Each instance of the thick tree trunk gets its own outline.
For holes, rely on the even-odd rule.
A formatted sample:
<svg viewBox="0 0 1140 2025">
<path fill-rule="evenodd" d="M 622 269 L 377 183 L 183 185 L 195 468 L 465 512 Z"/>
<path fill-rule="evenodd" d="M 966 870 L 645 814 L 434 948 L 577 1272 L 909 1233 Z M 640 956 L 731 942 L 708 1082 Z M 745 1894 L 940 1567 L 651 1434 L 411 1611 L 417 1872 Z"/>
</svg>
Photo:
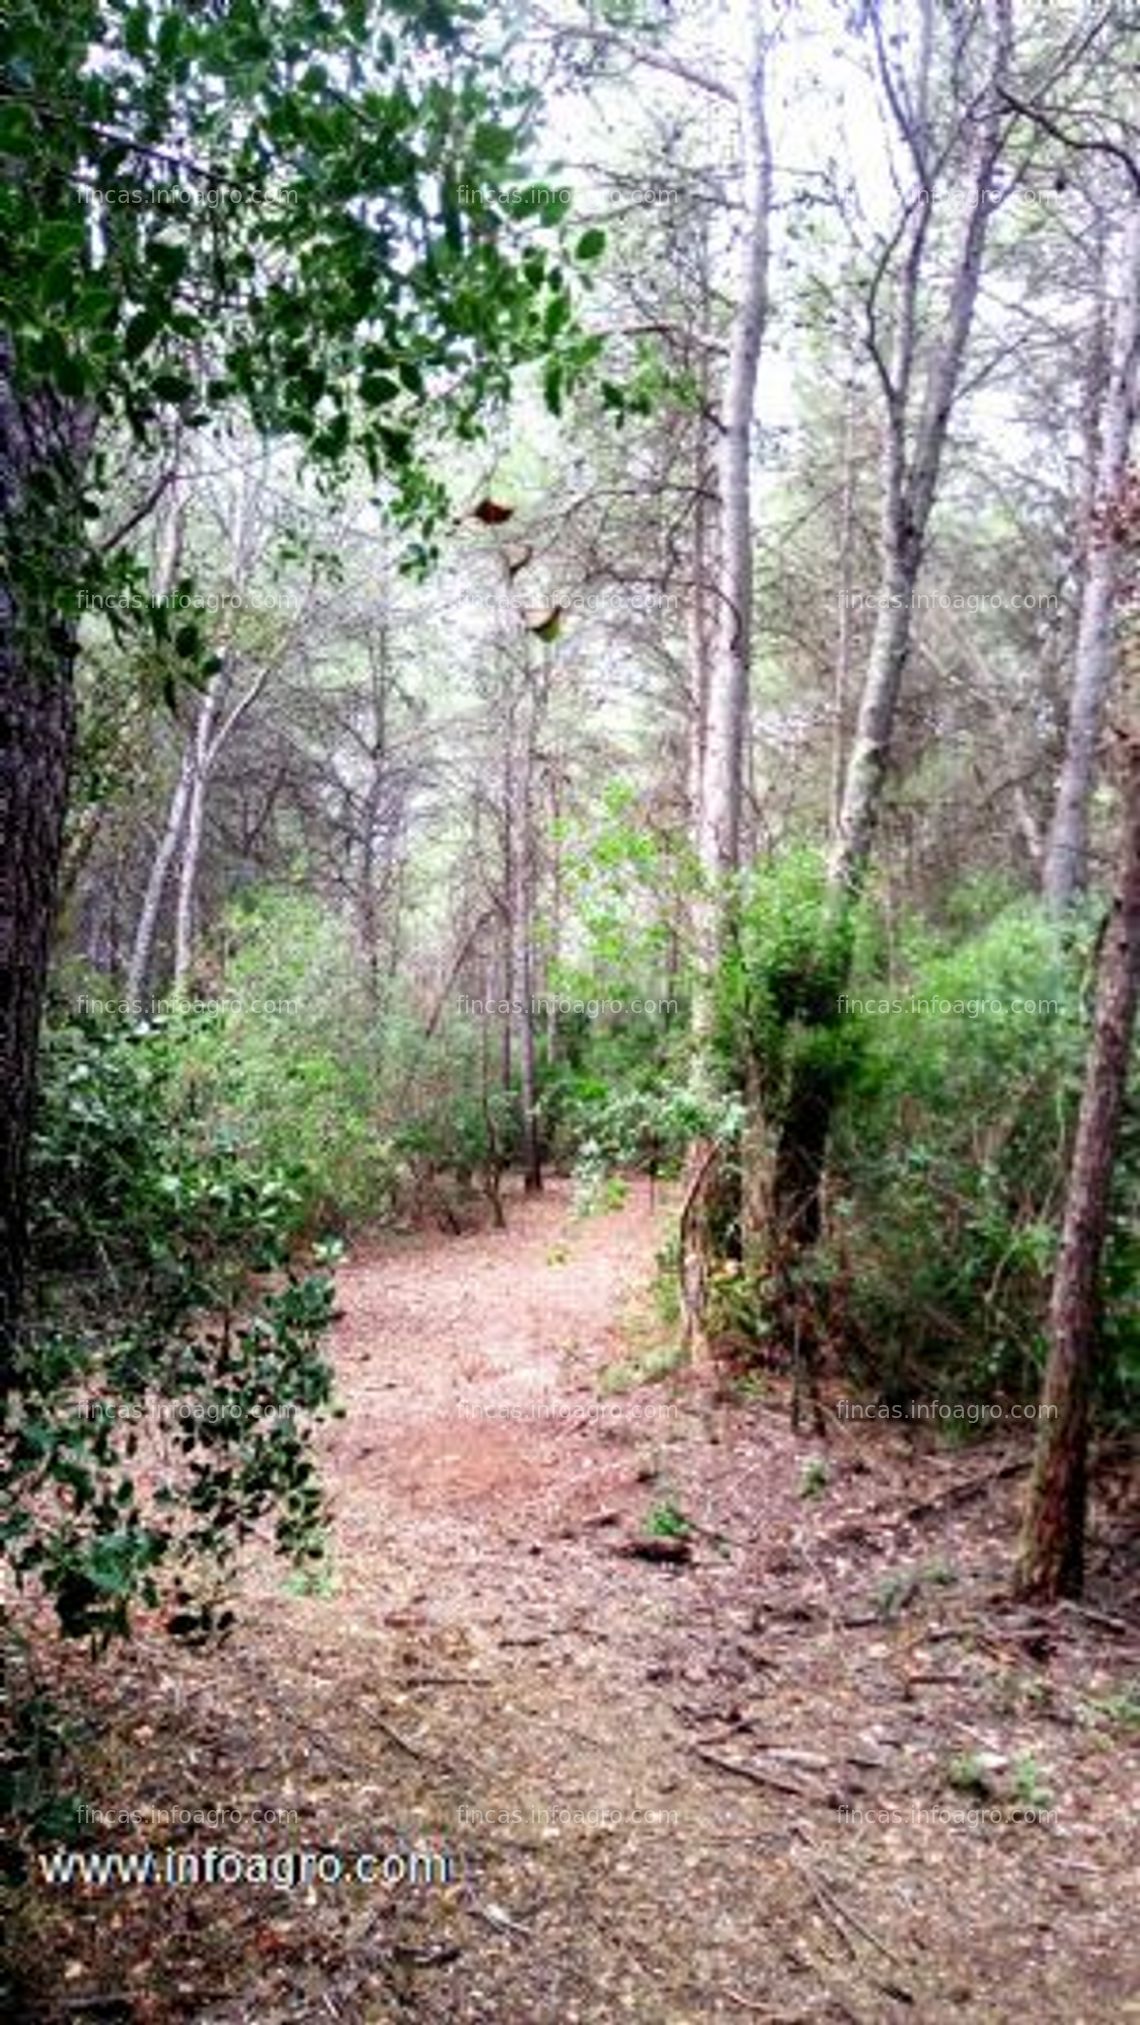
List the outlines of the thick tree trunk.
<svg viewBox="0 0 1140 2025">
<path fill-rule="evenodd" d="M 910 652 L 912 629 L 912 601 L 920 570 L 921 550 L 915 534 L 896 526 L 890 529 L 871 648 L 855 735 L 847 767 L 835 843 L 831 855 L 830 880 L 840 899 L 859 890 L 868 864 L 882 802 L 901 687 Z"/>
<path fill-rule="evenodd" d="M 34 1110 L 39 1033 L 55 914 L 75 728 L 74 672 L 75 628 L 58 606 L 59 589 L 74 579 L 79 500 L 94 426 L 81 409 L 47 396 L 28 398 L 13 385 L 10 344 L 0 334 L 0 538 L 6 571 L 0 582 L 0 1407 L 14 1380 L 27 1266 L 27 1169 Z M 37 494 L 31 490 L 36 479 L 51 480 Z M 76 504 L 62 509 L 49 502 L 59 498 Z"/>
<path fill-rule="evenodd" d="M 1095 1019 L 1071 1164 L 1061 1246 L 1052 1289 L 1050 1340 L 1035 1463 L 1020 1547 L 1017 1582 L 1019 1593 L 1047 1598 L 1079 1594 L 1083 1585 L 1089 1415 L 1097 1359 L 1099 1266 L 1105 1240 L 1119 1123 L 1126 1093 L 1140 979 L 1140 731 L 1128 739 L 1125 762 L 1124 829 L 1119 887 L 1101 950 Z"/>
<path fill-rule="evenodd" d="M 1101 418 L 1099 455 L 1082 587 L 1075 671 L 1065 752 L 1043 875 L 1043 891 L 1050 905 L 1059 910 L 1070 905 L 1087 883 L 1089 814 L 1099 742 L 1112 665 L 1111 636 L 1118 567 L 1118 543 L 1110 523 L 1125 477 L 1140 392 L 1140 203 L 1135 202 L 1128 221 L 1113 328 L 1112 358 Z"/>
</svg>

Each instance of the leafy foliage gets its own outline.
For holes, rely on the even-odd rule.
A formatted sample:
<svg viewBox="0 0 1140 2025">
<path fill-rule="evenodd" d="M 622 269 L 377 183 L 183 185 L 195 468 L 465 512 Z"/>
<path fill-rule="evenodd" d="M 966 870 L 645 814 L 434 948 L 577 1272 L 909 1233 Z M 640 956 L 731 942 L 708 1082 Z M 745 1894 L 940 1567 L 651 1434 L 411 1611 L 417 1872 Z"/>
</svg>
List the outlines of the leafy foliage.
<svg viewBox="0 0 1140 2025">
<path fill-rule="evenodd" d="M 1092 990 L 1092 921 L 1087 917 L 1062 931 L 1035 907 L 1022 902 L 964 941 L 939 945 L 917 925 L 900 955 L 901 975 L 851 986 L 861 1038 L 858 1072 L 838 1116 L 835 1148 L 831 1262 L 849 1288 L 850 1316 L 863 1370 L 894 1400 L 920 1393 L 1033 1396 L 1044 1354 L 1044 1327 L 1070 1138 L 1080 1090 Z M 1140 1362 L 1136 1319 L 1123 1292 L 1139 1272 L 1140 1140 L 1134 1095 L 1122 1138 L 1105 1272 L 1105 1327 L 1110 1397 L 1119 1409 L 1135 1389 Z"/>
<path fill-rule="evenodd" d="M 160 1022 L 140 1029 L 89 1019 L 56 1030 L 50 1039 L 34 1164 L 38 1306 L 23 1332 L 4 1448 L 0 1542 L 19 1582 L 35 1579 L 52 1598 L 64 1632 L 105 1640 L 128 1630 L 132 1605 L 165 1610 L 170 1629 L 194 1638 L 229 1621 L 218 1600 L 238 1546 L 267 1518 L 279 1549 L 299 1560 L 320 1550 L 323 1507 L 308 1432 L 331 1399 L 331 1373 L 320 1347 L 333 1315 L 333 1284 L 327 1270 L 299 1270 L 291 1261 L 300 1198 L 286 1175 L 268 1165 L 245 1164 L 200 1115 L 177 1071 L 178 1026 Z"/>
<path fill-rule="evenodd" d="M 722 967 L 720 990 L 721 1043 L 736 1078 L 750 1065 L 766 1117 L 773 1130 L 780 1123 L 798 1079 L 837 1094 L 854 1074 L 860 1047 L 860 1028 L 847 1017 L 845 996 L 853 946 L 864 922 L 852 908 L 838 908 L 827 887 L 825 863 L 819 851 L 797 848 L 757 866 L 745 884 L 737 917 L 735 938 Z"/>
</svg>

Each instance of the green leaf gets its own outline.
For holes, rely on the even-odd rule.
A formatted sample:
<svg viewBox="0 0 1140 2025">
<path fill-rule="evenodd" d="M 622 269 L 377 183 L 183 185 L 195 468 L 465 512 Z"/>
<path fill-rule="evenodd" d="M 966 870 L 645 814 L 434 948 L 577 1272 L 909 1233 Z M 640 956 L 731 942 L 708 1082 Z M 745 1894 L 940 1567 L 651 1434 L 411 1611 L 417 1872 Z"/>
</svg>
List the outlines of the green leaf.
<svg viewBox="0 0 1140 2025">
<path fill-rule="evenodd" d="M 544 334 L 549 339 L 554 339 L 570 320 L 571 314 L 571 303 L 566 293 L 559 293 L 552 298 L 546 308 L 543 321 Z"/>
<path fill-rule="evenodd" d="M 360 396 L 368 406 L 378 406 L 397 398 L 401 392 L 397 382 L 386 374 L 378 373 L 367 373 L 360 382 Z"/>
<path fill-rule="evenodd" d="M 592 227 L 582 234 L 575 249 L 576 257 L 580 260 L 594 260 L 604 252 L 606 244 L 606 232 L 599 227 Z"/>
<path fill-rule="evenodd" d="M 151 391 L 154 398 L 162 402 L 176 405 L 186 401 L 194 392 L 193 382 L 184 374 L 173 371 L 162 371 L 156 375 L 151 384 Z"/>
<path fill-rule="evenodd" d="M 158 280 L 165 289 L 173 289 L 181 281 L 189 262 L 189 253 L 186 246 L 168 239 L 154 238 L 147 245 L 147 259 Z"/>
<path fill-rule="evenodd" d="M 149 38 L 150 18 L 149 9 L 144 6 L 138 6 L 131 9 L 124 22 L 124 43 L 129 54 L 136 58 L 145 58 L 150 52 L 150 42 Z"/>
<path fill-rule="evenodd" d="M 315 455 L 334 461 L 340 458 L 348 444 L 349 436 L 349 423 L 347 415 L 343 411 L 336 414 L 313 440 L 312 448 Z"/>
<path fill-rule="evenodd" d="M 85 245 L 85 229 L 81 220 L 74 218 L 59 218 L 44 224 L 36 234 L 37 250 L 43 259 L 53 261 L 63 256 L 70 256 L 81 252 Z"/>
<path fill-rule="evenodd" d="M 131 318 L 124 336 L 124 355 L 127 361 L 133 362 L 145 352 L 164 328 L 164 318 L 158 310 L 154 307 L 141 311 Z"/>
<path fill-rule="evenodd" d="M 171 63 L 176 59 L 181 45 L 183 25 L 181 16 L 175 11 L 165 14 L 160 24 L 157 39 L 159 56 L 165 63 Z"/>
<path fill-rule="evenodd" d="M 30 109 L 19 103 L 0 104 L 0 155 L 20 156 L 29 150 L 37 131 L 36 121 Z"/>
</svg>

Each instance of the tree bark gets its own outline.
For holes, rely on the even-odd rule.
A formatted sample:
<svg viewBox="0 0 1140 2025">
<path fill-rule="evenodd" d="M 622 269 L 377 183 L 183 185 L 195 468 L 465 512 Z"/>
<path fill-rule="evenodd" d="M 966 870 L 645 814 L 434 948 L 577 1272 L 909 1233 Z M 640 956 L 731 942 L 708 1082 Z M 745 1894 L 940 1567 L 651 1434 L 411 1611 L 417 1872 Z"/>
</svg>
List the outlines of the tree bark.
<svg viewBox="0 0 1140 2025">
<path fill-rule="evenodd" d="M 709 503 L 706 493 L 709 476 L 703 418 L 699 418 L 695 432 L 694 499 L 691 548 L 693 577 L 687 620 L 688 699 L 687 752 L 688 761 L 687 800 L 690 834 L 695 841 L 702 835 L 703 784 L 706 754 L 709 681 L 708 567 L 709 543 Z M 702 357 L 702 372 L 707 379 L 707 363 Z M 707 388 L 701 386 L 702 406 Z"/>
<path fill-rule="evenodd" d="M 1119 289 L 1113 323 L 1112 359 L 1101 418 L 1099 452 L 1082 587 L 1074 679 L 1065 752 L 1044 869 L 1043 892 L 1051 907 L 1060 911 L 1071 905 L 1088 881 L 1089 806 L 1095 778 L 1097 751 L 1112 668 L 1112 618 L 1117 586 L 1119 546 L 1110 522 L 1124 483 L 1140 393 L 1140 200 L 1134 200 L 1126 229 Z"/>
<path fill-rule="evenodd" d="M 941 337 L 924 372 L 914 427 L 909 420 L 919 390 L 917 362 L 921 284 L 928 240 L 933 149 L 929 127 L 934 19 L 931 0 L 924 0 L 918 71 L 912 95 L 898 94 L 877 24 L 879 64 L 888 97 L 914 164 L 923 200 L 912 204 L 900 274 L 892 346 L 887 360 L 876 346 L 873 292 L 868 311 L 872 358 L 882 386 L 885 412 L 879 581 L 872 643 L 829 866 L 834 932 L 845 937 L 852 904 L 863 887 L 882 805 L 899 700 L 911 649 L 914 601 L 953 408 L 958 393 L 980 286 L 994 179 L 1004 143 L 1003 89 L 1009 70 L 1012 34 L 1010 0 L 990 0 L 990 58 L 986 91 L 980 106 L 963 112 L 963 124 L 970 133 L 970 200 L 953 266 Z M 831 1085 L 817 1086 L 813 1069 L 801 1067 L 794 1074 L 780 1123 L 772 1189 L 774 1221 L 768 1242 L 778 1313 L 793 1332 L 812 1388 L 816 1317 L 804 1308 L 802 1262 L 822 1229 L 823 1187 L 835 1095 Z"/>
<path fill-rule="evenodd" d="M 0 584 L 0 1409 L 15 1379 L 27 1268 L 28 1226 L 27 1175 L 35 1098 L 39 1035 L 55 916 L 75 730 L 75 624 L 60 607 L 60 588 L 74 581 L 81 525 L 77 511 L 93 435 L 93 420 L 83 409 L 51 394 L 27 395 L 15 383 L 10 342 L 0 333 L 0 536 L 7 566 Z"/>
<path fill-rule="evenodd" d="M 710 881 L 724 880 L 739 864 L 743 745 L 748 711 L 752 609 L 751 435 L 760 357 L 767 318 L 772 167 L 765 106 L 766 38 L 760 6 L 750 7 L 751 44 L 739 108 L 743 146 L 745 219 L 740 250 L 738 284 L 723 405 L 719 473 L 721 549 L 706 730 L 698 844 L 701 865 Z"/>
<path fill-rule="evenodd" d="M 366 980 L 369 1008 L 374 1023 L 382 1014 L 378 845 L 385 799 L 390 792 L 389 713 L 394 680 L 390 664 L 389 622 L 386 613 L 369 641 L 370 715 L 366 751 L 367 779 L 361 798 L 359 827 L 360 869 L 356 901 L 357 937 Z"/>
<path fill-rule="evenodd" d="M 1098 1351 L 1098 1276 L 1107 1228 L 1113 1167 L 1127 1084 L 1140 981 L 1140 730 L 1126 739 L 1122 853 L 1118 889 L 1101 949 L 1095 1019 L 1071 1164 L 1062 1237 L 1051 1297 L 1050 1343 L 1034 1467 L 1020 1545 L 1017 1578 L 1018 1593 L 1050 1599 L 1080 1593 L 1083 1586 L 1089 1420 Z"/>
<path fill-rule="evenodd" d="M 875 630 L 831 861 L 831 882 L 839 895 L 858 892 L 868 864 L 881 807 L 900 690 L 911 646 L 913 605 L 951 417 L 974 317 L 991 212 L 991 192 L 1003 142 L 1002 92 L 1009 67 L 1011 40 L 1010 0 L 991 0 L 992 53 L 986 101 L 973 120 L 971 201 L 955 263 L 942 340 L 927 371 L 912 446 L 907 443 L 907 419 L 913 388 L 919 292 L 929 208 L 920 206 L 903 272 L 901 302 L 890 366 L 875 355 L 886 403 L 881 565 Z M 929 174 L 922 117 L 907 134 L 922 179 Z M 920 105 L 929 85 L 920 83 Z"/>
<path fill-rule="evenodd" d="M 829 803 L 829 837 L 833 844 L 838 837 L 843 795 L 846 721 L 852 657 L 851 620 L 855 465 L 854 442 L 856 378 L 853 368 L 848 377 L 844 404 L 839 543 L 839 605 L 837 617 L 833 686 L 832 746 Z"/>
<path fill-rule="evenodd" d="M 515 960 L 523 1150 L 524 1189 L 527 1194 L 542 1191 L 541 1145 L 539 1124 L 537 1058 L 534 1009 L 534 921 L 536 845 L 534 812 L 535 726 L 537 707 L 535 684 L 539 678 L 527 669 L 520 707 L 521 732 L 518 771 L 518 817 L 515 847 L 516 890 L 514 908 L 517 948 Z"/>
<path fill-rule="evenodd" d="M 215 677 L 203 697 L 188 753 L 189 774 L 176 904 L 173 990 L 176 995 L 184 994 L 192 966 L 194 935 L 194 910 L 203 834 L 206 787 L 222 740 L 214 737 L 214 726 L 221 706 L 226 679 L 224 671 Z"/>
<path fill-rule="evenodd" d="M 706 626 L 703 595 L 704 525 L 695 534 L 698 579 L 691 633 L 694 734 L 700 757 L 699 791 L 695 796 L 696 840 L 703 885 L 694 913 L 697 964 L 693 998 L 694 1084 L 701 1097 L 712 1098 L 715 1080 L 712 1061 L 716 971 L 723 949 L 730 900 L 729 881 L 739 866 L 744 749 L 748 717 L 753 595 L 751 449 L 756 387 L 768 313 L 772 163 L 766 108 L 767 33 L 760 4 L 749 7 L 750 42 L 738 102 L 743 155 L 743 221 L 736 299 L 721 417 L 719 468 L 719 551 L 711 659 L 706 675 Z M 683 1337 L 688 1354 L 699 1362 L 708 1356 L 706 1308 L 719 1163 L 715 1146 L 702 1136 L 689 1150 L 680 1249 Z"/>
<path fill-rule="evenodd" d="M 515 788 L 515 704 L 512 686 L 508 675 L 502 758 L 501 798 L 502 816 L 502 998 L 507 1008 L 502 1018 L 500 1042 L 501 1084 L 504 1093 L 510 1095 L 513 1078 L 513 1042 L 515 1027 L 514 1007 L 516 951 Z"/>
<path fill-rule="evenodd" d="M 194 773 L 194 746 L 189 741 L 185 748 L 159 845 L 152 861 L 142 905 L 136 926 L 127 976 L 126 995 L 128 1005 L 133 1015 L 139 1014 L 150 970 L 162 901 L 172 866 L 181 845 Z"/>
</svg>

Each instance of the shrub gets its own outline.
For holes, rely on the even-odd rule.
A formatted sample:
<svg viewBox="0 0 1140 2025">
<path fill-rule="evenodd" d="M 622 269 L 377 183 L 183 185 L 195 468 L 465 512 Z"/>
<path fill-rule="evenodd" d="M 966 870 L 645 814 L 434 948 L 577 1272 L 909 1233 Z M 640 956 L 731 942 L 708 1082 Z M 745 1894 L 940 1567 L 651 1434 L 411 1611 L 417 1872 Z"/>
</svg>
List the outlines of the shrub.
<svg viewBox="0 0 1140 2025">
<path fill-rule="evenodd" d="M 829 1257 L 842 1266 L 865 1374 L 893 1400 L 931 1389 L 946 1397 L 1008 1392 L 1031 1397 L 1040 1382 L 1050 1281 L 1067 1177 L 1067 1159 L 1084 1068 L 1093 980 L 1090 921 L 1062 932 L 1034 905 L 1020 902 L 957 947 L 939 949 L 918 932 L 901 956 L 904 978 L 851 986 L 853 998 L 898 1009 L 864 1014 L 858 1072 L 837 1117 L 833 1146 Z M 1122 1410 L 1140 1375 L 1140 1324 L 1126 1293 L 1140 1274 L 1140 1122 L 1134 1097 L 1124 1129 L 1105 1270 L 1108 1400 Z M 958 1013 L 910 1010 L 912 1000 L 963 1008 Z"/>
<path fill-rule="evenodd" d="M 334 1311 L 329 1273 L 293 1264 L 301 1201 L 289 1175 L 266 1162 L 246 1162 L 200 1108 L 179 1067 L 179 1023 L 131 1027 L 80 1020 L 48 1035 L 33 1163 L 33 1279 L 29 1317 L 18 1347 L 17 1387 L 6 1403 L 0 1545 L 20 1584 L 34 1580 L 51 1596 L 63 1631 L 104 1640 L 127 1631 L 132 1605 L 163 1608 L 171 1630 L 194 1637 L 225 1620 L 218 1608 L 226 1575 L 241 1542 L 268 1517 L 278 1548 L 298 1560 L 320 1551 L 323 1510 L 308 1433 L 331 1396 L 331 1371 L 320 1350 Z"/>
</svg>

